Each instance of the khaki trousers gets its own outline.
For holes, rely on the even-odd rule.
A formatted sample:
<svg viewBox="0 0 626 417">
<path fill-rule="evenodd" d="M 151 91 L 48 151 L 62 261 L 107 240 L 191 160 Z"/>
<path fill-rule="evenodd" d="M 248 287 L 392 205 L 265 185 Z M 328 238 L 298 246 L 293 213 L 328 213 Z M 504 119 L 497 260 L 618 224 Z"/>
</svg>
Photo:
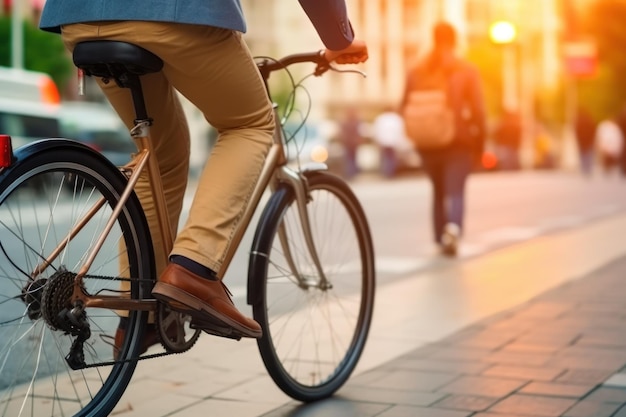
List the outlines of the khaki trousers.
<svg viewBox="0 0 626 417">
<path fill-rule="evenodd" d="M 274 122 L 272 108 L 261 78 L 248 49 L 239 32 L 212 27 L 155 22 L 104 22 L 66 25 L 62 29 L 62 37 L 70 52 L 76 43 L 85 40 L 109 39 L 134 43 L 158 55 L 165 62 L 162 72 L 142 76 L 142 82 L 148 115 L 154 119 L 151 134 L 162 177 L 170 222 L 175 229 L 178 224 L 188 177 L 190 146 L 188 127 L 176 89 L 201 110 L 207 120 L 218 132 L 218 139 L 200 177 L 187 222 L 176 236 L 172 253 L 185 256 L 216 271 L 220 270 L 227 249 L 260 174 L 262 166 L 272 141 Z M 137 192 L 147 216 L 155 248 L 157 270 L 160 274 L 167 263 L 168 254 L 161 253 L 161 238 L 157 225 L 147 178 L 141 178 Z M 133 127 L 135 116 L 129 89 L 119 88 L 114 82 L 100 83 L 101 88 L 128 128 Z"/>
</svg>

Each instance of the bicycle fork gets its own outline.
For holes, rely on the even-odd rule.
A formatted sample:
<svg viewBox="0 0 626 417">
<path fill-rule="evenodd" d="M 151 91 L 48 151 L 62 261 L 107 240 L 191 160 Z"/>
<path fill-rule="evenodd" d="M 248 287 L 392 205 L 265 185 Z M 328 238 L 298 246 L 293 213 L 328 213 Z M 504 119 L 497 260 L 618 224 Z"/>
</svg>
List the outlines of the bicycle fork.
<svg viewBox="0 0 626 417">
<path fill-rule="evenodd" d="M 332 285 L 328 280 L 321 265 L 320 261 L 313 237 L 307 205 L 311 198 L 306 179 L 303 175 L 284 166 L 279 172 L 279 179 L 287 183 L 293 188 L 304 239 L 310 256 L 316 270 L 320 282 L 315 285 L 322 290 L 332 289 Z M 289 241 L 284 223 L 281 223 L 278 234 L 286 259 L 301 288 L 308 289 L 311 285 L 310 281 L 298 270 L 294 261 L 289 245 Z"/>
</svg>

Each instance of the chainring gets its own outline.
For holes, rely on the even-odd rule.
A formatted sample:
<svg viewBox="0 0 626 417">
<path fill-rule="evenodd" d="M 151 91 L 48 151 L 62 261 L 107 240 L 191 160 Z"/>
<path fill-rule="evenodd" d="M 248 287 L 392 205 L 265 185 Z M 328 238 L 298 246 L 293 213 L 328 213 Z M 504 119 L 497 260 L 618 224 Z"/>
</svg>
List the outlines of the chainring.
<svg viewBox="0 0 626 417">
<path fill-rule="evenodd" d="M 167 305 L 161 302 L 157 302 L 156 321 L 157 331 L 161 344 L 168 353 L 181 353 L 190 349 L 196 343 L 202 330 L 190 328 L 191 316 L 171 310 Z"/>
</svg>

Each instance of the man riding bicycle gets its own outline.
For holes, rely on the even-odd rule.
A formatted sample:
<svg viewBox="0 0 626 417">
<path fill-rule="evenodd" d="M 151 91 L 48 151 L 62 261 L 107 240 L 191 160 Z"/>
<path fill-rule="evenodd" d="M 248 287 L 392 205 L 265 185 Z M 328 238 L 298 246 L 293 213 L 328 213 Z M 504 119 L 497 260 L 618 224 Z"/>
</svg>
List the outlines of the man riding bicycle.
<svg viewBox="0 0 626 417">
<path fill-rule="evenodd" d="M 190 146 L 189 131 L 177 90 L 201 110 L 209 123 L 217 129 L 219 136 L 200 178 L 186 224 L 177 235 L 170 254 L 159 253 L 161 239 L 147 177 L 141 178 L 135 189 L 145 211 L 154 244 L 159 279 L 153 290 L 155 298 L 167 302 L 173 310 L 191 312 L 196 326 L 227 328 L 236 336 L 259 338 L 262 332 L 258 323 L 237 310 L 222 282 L 224 257 L 257 181 L 272 140 L 275 124 L 272 106 L 254 61 L 242 37 L 246 26 L 239 0 L 51 0 L 47 0 L 41 16 L 40 28 L 60 34 L 71 52 L 77 43 L 92 40 L 116 40 L 136 44 L 159 56 L 165 62 L 162 71 L 141 76 L 148 114 L 154 119 L 151 134 L 162 180 L 170 223 L 177 227 L 188 177 Z M 344 0 L 298 0 L 326 46 L 324 53 L 327 60 L 339 63 L 361 63 L 368 59 L 366 43 L 356 39 L 348 17 Z M 130 92 L 112 82 L 98 81 L 100 87 L 128 128 L 135 126 L 135 114 Z M 143 351 L 159 340 L 153 325 L 145 336 Z M 125 322 L 122 318 L 115 338 L 118 345 L 124 337 Z"/>
</svg>

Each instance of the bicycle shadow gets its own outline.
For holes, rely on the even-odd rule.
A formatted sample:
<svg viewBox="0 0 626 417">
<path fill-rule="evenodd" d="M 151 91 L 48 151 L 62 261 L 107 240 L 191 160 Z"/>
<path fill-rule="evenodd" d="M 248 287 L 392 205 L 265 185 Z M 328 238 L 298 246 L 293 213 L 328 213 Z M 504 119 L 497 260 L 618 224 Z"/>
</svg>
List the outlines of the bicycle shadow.
<svg viewBox="0 0 626 417">
<path fill-rule="evenodd" d="M 392 405 L 380 403 L 355 401 L 338 395 L 327 399 L 305 404 L 297 402 L 289 403 L 277 409 L 263 415 L 262 417 L 360 417 L 375 416 L 392 407 Z"/>
</svg>

